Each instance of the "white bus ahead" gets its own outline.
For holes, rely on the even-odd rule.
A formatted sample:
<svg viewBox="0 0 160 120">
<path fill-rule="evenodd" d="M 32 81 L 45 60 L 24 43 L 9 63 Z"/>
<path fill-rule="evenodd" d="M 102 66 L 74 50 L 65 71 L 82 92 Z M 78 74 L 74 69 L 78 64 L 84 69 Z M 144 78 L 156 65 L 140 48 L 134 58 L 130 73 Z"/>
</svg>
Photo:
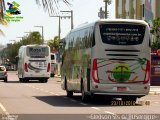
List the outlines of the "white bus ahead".
<svg viewBox="0 0 160 120">
<path fill-rule="evenodd" d="M 82 26 L 72 30 L 65 38 L 65 49 L 62 60 L 62 82 L 61 86 L 67 92 L 67 96 L 73 96 L 73 92 L 78 92 L 82 93 L 82 100 L 86 100 L 90 96 L 95 96 L 99 95 L 110 96 L 107 98 L 122 98 L 122 100 L 129 100 L 136 101 L 136 99 L 146 95 L 149 93 L 150 85 L 150 32 L 148 24 L 144 21 L 140 20 L 120 19 L 115 20 L 100 20 L 93 23 Z"/>
<path fill-rule="evenodd" d="M 19 50 L 18 57 L 18 73 L 19 81 L 22 82 L 26 82 L 30 80 L 39 80 L 41 82 L 47 82 L 50 76 L 50 64 L 51 60 L 50 55 L 50 51 L 49 46 L 45 45 L 27 45 L 25 46 L 21 46 Z"/>
</svg>

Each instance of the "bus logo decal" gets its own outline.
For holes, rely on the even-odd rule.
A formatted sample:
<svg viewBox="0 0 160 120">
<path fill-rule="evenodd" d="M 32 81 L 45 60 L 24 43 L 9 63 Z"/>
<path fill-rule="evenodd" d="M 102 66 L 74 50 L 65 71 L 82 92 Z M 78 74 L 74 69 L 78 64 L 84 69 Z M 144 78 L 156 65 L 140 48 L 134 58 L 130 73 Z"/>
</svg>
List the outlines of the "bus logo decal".
<svg viewBox="0 0 160 120">
<path fill-rule="evenodd" d="M 134 71 L 140 68 L 142 71 L 146 72 L 145 66 L 146 68 L 146 63 L 147 59 L 145 58 L 138 58 L 135 63 L 134 63 L 130 65 L 122 63 L 116 62 L 119 63 L 115 65 L 117 66 L 113 66 L 115 67 L 110 71 L 106 71 L 106 73 L 110 73 L 108 75 L 108 80 L 113 81 L 111 82 L 126 83 L 130 83 L 135 82 L 138 78 L 138 76 L 135 76 L 135 77 L 131 79 L 131 75 L 133 74 L 137 74 Z M 137 81 L 138 82 L 142 82 L 141 81 Z"/>
</svg>

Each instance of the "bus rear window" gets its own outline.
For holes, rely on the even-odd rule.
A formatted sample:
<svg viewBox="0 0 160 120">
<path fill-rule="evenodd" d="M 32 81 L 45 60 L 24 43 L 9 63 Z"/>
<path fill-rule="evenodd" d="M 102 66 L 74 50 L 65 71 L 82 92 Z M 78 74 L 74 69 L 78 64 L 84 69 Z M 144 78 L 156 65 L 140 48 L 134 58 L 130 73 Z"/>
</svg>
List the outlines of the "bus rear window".
<svg viewBox="0 0 160 120">
<path fill-rule="evenodd" d="M 118 24 L 100 24 L 99 26 L 100 30 L 101 38 L 103 42 L 103 43 L 115 45 L 135 45 L 142 44 L 144 36 L 145 30 L 145 26 L 141 25 L 125 24 L 120 24 L 116 23 Z"/>
<path fill-rule="evenodd" d="M 48 47 L 28 47 L 27 50 L 27 56 L 33 57 L 36 58 L 41 58 L 49 55 L 49 51 Z"/>
</svg>

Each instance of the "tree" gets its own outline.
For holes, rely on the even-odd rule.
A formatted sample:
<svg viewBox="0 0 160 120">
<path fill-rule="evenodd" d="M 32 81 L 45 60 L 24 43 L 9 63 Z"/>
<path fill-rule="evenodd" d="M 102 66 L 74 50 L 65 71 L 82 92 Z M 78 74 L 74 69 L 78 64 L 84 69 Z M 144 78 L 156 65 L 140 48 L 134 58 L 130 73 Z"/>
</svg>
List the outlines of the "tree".
<svg viewBox="0 0 160 120">
<path fill-rule="evenodd" d="M 7 21 L 3 19 L 0 19 L 0 24 L 6 26 L 7 26 Z M 1 28 L 0 31 L 0 35 L 3 35 L 4 37 L 4 34 Z"/>
<path fill-rule="evenodd" d="M 42 37 L 40 33 L 38 32 L 31 32 L 28 36 L 24 36 L 19 42 L 15 42 L 14 44 L 10 44 L 5 48 L 1 51 L 3 51 L 2 57 L 9 60 L 9 63 L 13 63 L 14 65 L 16 63 L 15 58 L 18 54 L 18 52 L 19 48 L 23 45 L 34 44 L 42 44 Z"/>
<path fill-rule="evenodd" d="M 0 0 L 0 24 L 4 25 L 8 25 L 7 24 L 6 20 L 3 19 L 4 15 L 5 7 L 5 1 L 4 0 Z M 2 30 L 1 28 L 0 30 L 0 35 L 4 35 L 3 31 Z"/>
<path fill-rule="evenodd" d="M 47 45 L 51 47 L 50 48 L 51 52 L 55 52 L 59 50 L 59 37 L 57 36 L 55 36 L 54 39 L 49 40 L 47 44 L 49 44 Z"/>
<path fill-rule="evenodd" d="M 49 14 L 57 14 L 56 10 L 60 9 L 59 8 L 59 0 L 36 0 L 36 2 L 39 6 L 40 5 L 42 4 L 45 11 L 48 11 Z M 70 0 L 62 0 L 66 5 L 70 5 L 70 1 L 69 3 Z"/>
<path fill-rule="evenodd" d="M 152 45 L 151 47 L 153 48 L 160 49 L 160 17 L 156 18 L 153 22 L 153 26 L 151 30 L 151 33 L 154 35 Z"/>
<path fill-rule="evenodd" d="M 4 15 L 5 5 L 5 1 L 4 0 L 0 0 L 0 19 L 1 21 Z"/>
</svg>

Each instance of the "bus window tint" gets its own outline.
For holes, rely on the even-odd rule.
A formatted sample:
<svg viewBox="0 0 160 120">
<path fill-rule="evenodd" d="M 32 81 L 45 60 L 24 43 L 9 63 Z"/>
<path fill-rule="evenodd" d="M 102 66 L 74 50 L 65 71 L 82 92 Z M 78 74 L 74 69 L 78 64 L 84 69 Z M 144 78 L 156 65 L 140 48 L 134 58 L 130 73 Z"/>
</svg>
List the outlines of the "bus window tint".
<svg viewBox="0 0 160 120">
<path fill-rule="evenodd" d="M 101 24 L 99 25 L 100 31 L 100 32 L 103 43 L 115 45 L 135 45 L 142 44 L 144 36 L 145 30 L 145 26 L 141 25 L 133 24 Z"/>
<path fill-rule="evenodd" d="M 49 55 L 48 48 L 49 47 L 28 47 L 27 50 L 27 56 L 39 58 L 38 57 L 42 58 L 41 57 L 49 56 L 47 55 Z"/>
</svg>

